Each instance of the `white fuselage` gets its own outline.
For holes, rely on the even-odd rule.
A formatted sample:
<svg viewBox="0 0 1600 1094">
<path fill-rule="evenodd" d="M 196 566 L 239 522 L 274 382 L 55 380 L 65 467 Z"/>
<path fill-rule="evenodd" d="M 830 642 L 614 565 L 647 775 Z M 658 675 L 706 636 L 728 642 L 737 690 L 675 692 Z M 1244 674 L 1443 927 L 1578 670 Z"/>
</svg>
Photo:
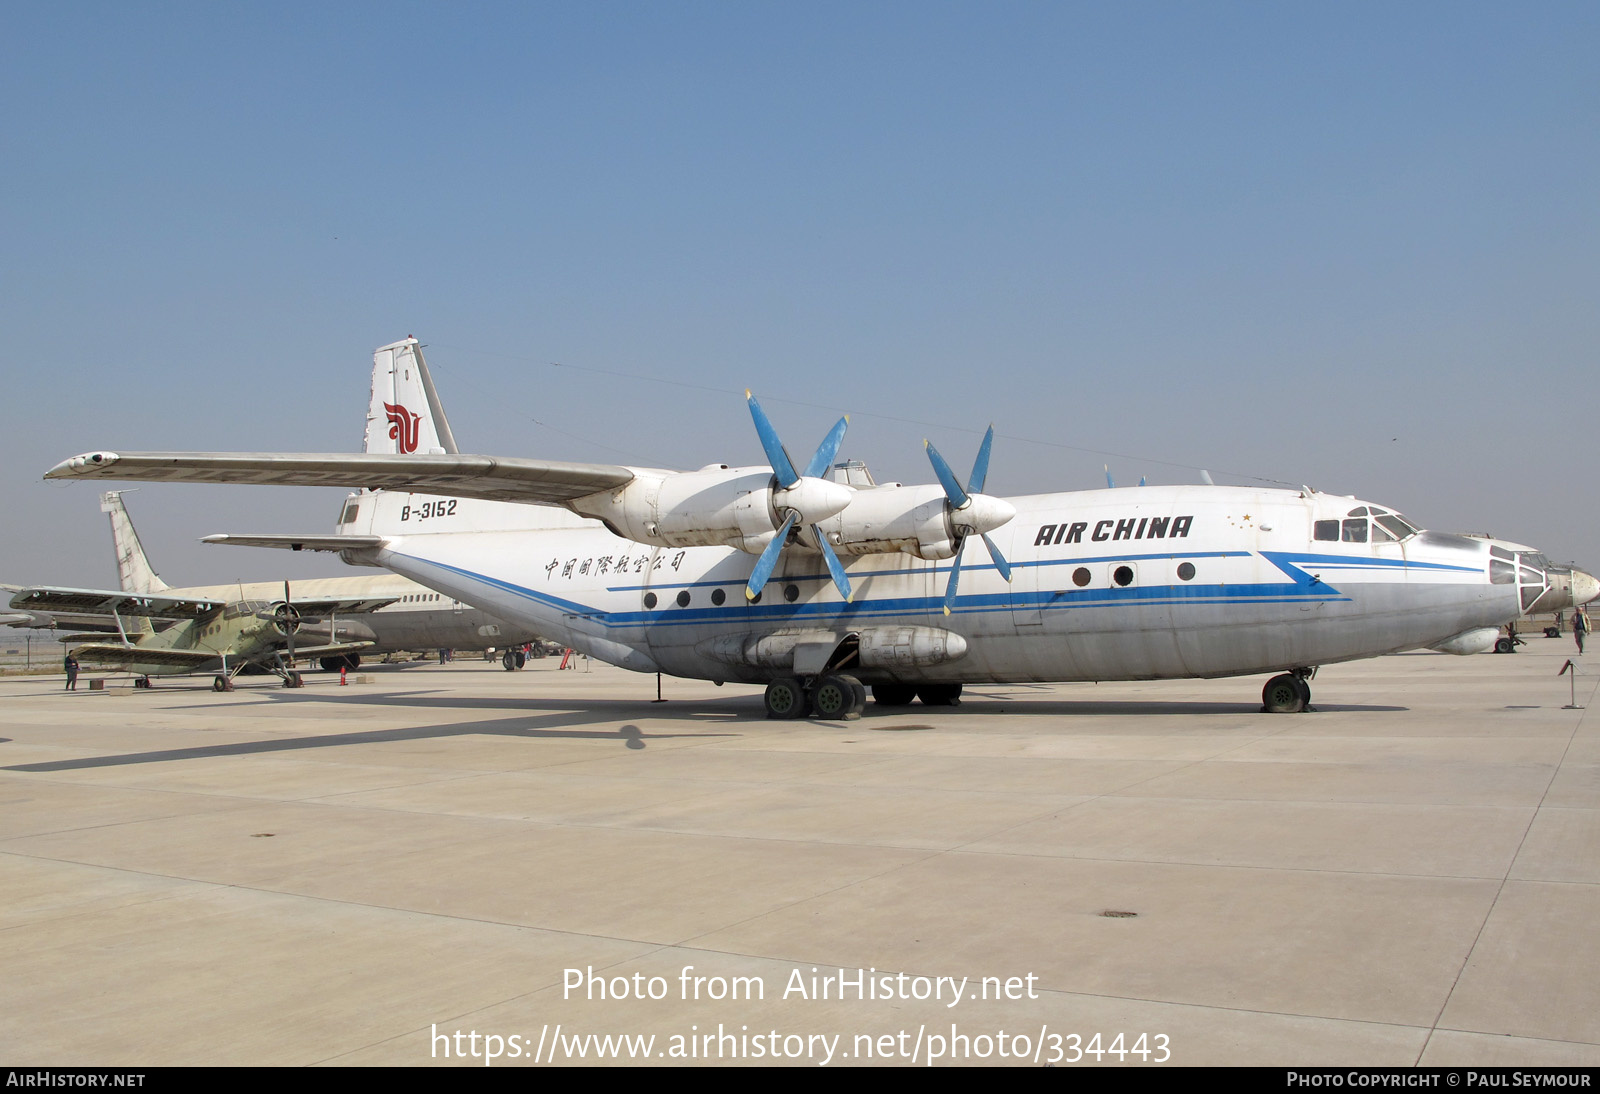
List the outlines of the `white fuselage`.
<svg viewBox="0 0 1600 1094">
<path fill-rule="evenodd" d="M 370 561 L 619 666 L 688 677 L 759 682 L 796 670 L 795 647 L 860 637 L 882 647 L 876 660 L 851 669 L 865 681 L 1014 682 L 1214 677 L 1280 671 L 1429 646 L 1475 628 L 1494 627 L 1517 617 L 1534 577 L 1528 566 L 1490 577 L 1491 541 L 1424 532 L 1382 542 L 1316 539 L 1315 530 L 1363 505 L 1356 499 L 1282 490 L 1180 485 L 1009 497 L 1017 516 L 993 535 L 1015 573 L 1008 585 L 977 542 L 963 556 L 959 594 L 947 616 L 942 607 L 951 563 L 894 552 L 845 557 L 854 600 L 844 602 L 818 556 L 791 544 L 757 602 L 745 599 L 753 554 L 726 546 L 653 547 L 614 535 L 598 523 L 549 510 L 526 526 L 523 507 L 465 499 L 418 518 L 424 495 L 376 495 L 346 532 L 382 531 L 388 542 Z"/>
</svg>

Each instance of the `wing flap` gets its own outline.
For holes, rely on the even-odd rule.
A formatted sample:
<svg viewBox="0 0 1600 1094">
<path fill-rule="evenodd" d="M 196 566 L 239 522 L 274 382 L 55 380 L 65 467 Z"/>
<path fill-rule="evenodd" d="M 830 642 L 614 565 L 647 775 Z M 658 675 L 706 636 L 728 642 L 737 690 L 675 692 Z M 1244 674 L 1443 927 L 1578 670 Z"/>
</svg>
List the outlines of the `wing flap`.
<svg viewBox="0 0 1600 1094">
<path fill-rule="evenodd" d="M 46 478 L 267 484 L 403 490 L 498 501 L 559 505 L 576 498 L 624 485 L 634 479 L 634 471 L 624 466 L 451 454 L 405 455 L 371 454 L 171 453 L 117 453 L 101 451 L 72 457 L 46 472 Z"/>
<path fill-rule="evenodd" d="M 72 654 L 81 661 L 98 664 L 151 666 L 191 668 L 210 663 L 220 663 L 220 655 L 214 651 L 194 649 L 150 648 L 104 644 L 92 644 L 73 649 Z"/>
<path fill-rule="evenodd" d="M 277 548 L 297 551 L 304 550 L 326 552 L 338 552 L 381 548 L 386 542 L 384 537 L 373 535 L 301 534 L 214 534 L 202 538 L 202 542 L 211 544 Z"/>
</svg>

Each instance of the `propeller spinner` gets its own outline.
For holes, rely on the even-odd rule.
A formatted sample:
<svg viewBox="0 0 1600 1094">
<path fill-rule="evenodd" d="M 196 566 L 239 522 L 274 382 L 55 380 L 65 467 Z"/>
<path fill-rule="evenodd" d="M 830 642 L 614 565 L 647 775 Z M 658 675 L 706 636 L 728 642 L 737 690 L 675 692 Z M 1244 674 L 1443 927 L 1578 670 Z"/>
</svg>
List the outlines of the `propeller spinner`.
<svg viewBox="0 0 1600 1094">
<path fill-rule="evenodd" d="M 930 442 L 925 440 L 925 449 L 947 497 L 951 527 L 955 537 L 955 550 L 943 606 L 944 614 L 948 615 L 956 597 L 963 550 L 967 536 L 975 533 L 981 536 L 997 570 L 1008 583 L 1012 580 L 1011 568 L 988 533 L 1010 521 L 1015 515 L 1015 508 L 1004 500 L 981 493 L 986 479 L 994 432 L 991 424 L 980 446 L 967 486 L 963 489 L 949 465 Z"/>
<path fill-rule="evenodd" d="M 792 531 L 799 525 L 807 526 L 812 541 L 823 557 L 835 585 L 846 601 L 852 600 L 851 585 L 836 553 L 816 524 L 846 509 L 854 493 L 849 488 L 821 477 L 834 460 L 848 424 L 848 416 L 841 418 L 824 438 L 802 473 L 797 474 L 777 432 L 753 395 L 747 390 L 747 400 L 756 429 L 775 476 L 772 498 L 773 510 L 784 519 L 773 539 L 760 554 L 747 584 L 746 597 L 753 600 L 759 595 L 772 573 Z"/>
</svg>

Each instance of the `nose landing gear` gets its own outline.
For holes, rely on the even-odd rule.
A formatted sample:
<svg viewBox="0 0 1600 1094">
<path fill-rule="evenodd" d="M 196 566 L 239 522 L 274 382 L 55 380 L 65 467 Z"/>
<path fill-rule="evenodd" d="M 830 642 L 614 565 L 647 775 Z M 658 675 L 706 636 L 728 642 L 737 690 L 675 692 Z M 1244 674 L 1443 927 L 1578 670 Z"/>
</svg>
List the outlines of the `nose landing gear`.
<svg viewBox="0 0 1600 1094">
<path fill-rule="evenodd" d="M 1309 678 L 1315 672 L 1315 668 L 1303 668 L 1272 677 L 1264 687 L 1262 695 L 1262 713 L 1299 713 L 1309 710 L 1311 697 Z"/>
</svg>

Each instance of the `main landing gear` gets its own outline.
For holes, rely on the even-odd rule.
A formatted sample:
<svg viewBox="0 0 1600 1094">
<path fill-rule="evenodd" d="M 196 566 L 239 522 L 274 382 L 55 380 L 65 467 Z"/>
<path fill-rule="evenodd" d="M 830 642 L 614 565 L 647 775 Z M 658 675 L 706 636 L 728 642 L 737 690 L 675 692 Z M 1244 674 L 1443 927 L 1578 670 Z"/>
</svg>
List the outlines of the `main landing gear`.
<svg viewBox="0 0 1600 1094">
<path fill-rule="evenodd" d="M 768 684 L 764 697 L 767 717 L 777 719 L 799 719 L 811 713 L 824 720 L 857 720 L 865 708 L 866 688 L 856 677 L 838 673 L 826 673 L 816 677 L 808 687 L 799 677 L 790 676 L 777 678 Z"/>
<path fill-rule="evenodd" d="M 1262 697 L 1262 713 L 1299 713 L 1309 710 L 1311 697 L 1309 678 L 1315 673 L 1315 668 L 1301 668 L 1271 678 L 1264 687 Z"/>
<path fill-rule="evenodd" d="M 781 677 L 769 683 L 764 697 L 767 717 L 777 719 L 795 719 L 812 715 L 825 720 L 852 720 L 860 717 L 866 705 L 867 689 L 857 678 L 843 673 L 828 672 L 815 677 L 808 683 L 796 676 Z M 959 704 L 962 684 L 873 684 L 872 695 L 877 705 L 889 707 L 907 706 L 916 698 L 929 706 L 955 706 Z"/>
</svg>

